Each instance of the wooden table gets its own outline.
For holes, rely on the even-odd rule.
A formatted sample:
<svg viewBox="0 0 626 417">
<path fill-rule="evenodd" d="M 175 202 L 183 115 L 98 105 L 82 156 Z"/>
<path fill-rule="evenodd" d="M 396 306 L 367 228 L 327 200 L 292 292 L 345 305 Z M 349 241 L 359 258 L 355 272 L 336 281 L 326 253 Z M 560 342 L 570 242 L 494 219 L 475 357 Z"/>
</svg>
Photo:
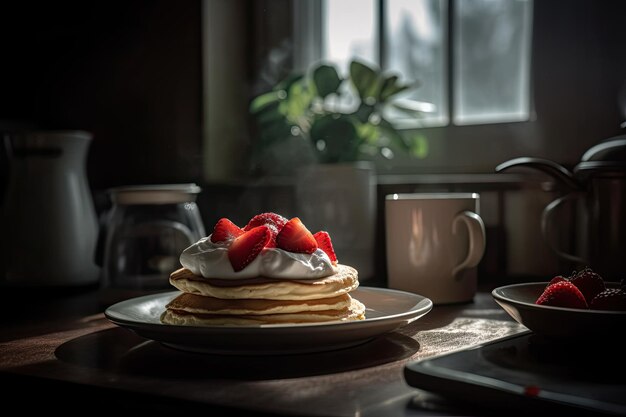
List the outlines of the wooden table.
<svg viewBox="0 0 626 417">
<path fill-rule="evenodd" d="M 5 388 L 2 402 L 16 404 L 23 410 L 58 410 L 67 415 L 85 413 L 85 402 L 91 411 L 111 412 L 134 411 L 156 415 L 193 415 L 197 412 L 203 415 L 230 415 L 240 413 L 247 415 L 354 416 L 378 415 L 387 416 L 434 415 L 436 411 L 425 411 L 415 399 L 427 394 L 405 384 L 402 371 L 407 361 L 423 359 L 448 351 L 477 344 L 524 330 L 494 302 L 488 290 L 477 294 L 473 303 L 450 306 L 437 306 L 427 315 L 403 328 L 353 348 L 313 354 L 270 356 L 220 356 L 181 352 L 142 338 L 109 322 L 102 313 L 107 306 L 130 295 L 97 290 L 79 291 L 73 294 L 3 290 L 2 294 L 0 348 L 0 380 Z M 465 409 L 455 414 L 471 414 Z M 29 393 L 27 402 L 20 399 Z"/>
</svg>

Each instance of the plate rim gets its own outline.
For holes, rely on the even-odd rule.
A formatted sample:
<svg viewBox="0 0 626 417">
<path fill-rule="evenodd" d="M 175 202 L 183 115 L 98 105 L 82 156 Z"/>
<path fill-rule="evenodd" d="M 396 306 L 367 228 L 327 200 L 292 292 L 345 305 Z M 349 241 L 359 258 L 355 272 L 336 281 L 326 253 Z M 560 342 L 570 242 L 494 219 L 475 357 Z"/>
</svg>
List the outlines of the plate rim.
<svg viewBox="0 0 626 417">
<path fill-rule="evenodd" d="M 270 329 L 305 329 L 321 327 L 327 328 L 340 326 L 344 328 L 351 326 L 361 326 L 366 323 L 374 323 L 413 318 L 423 316 L 432 310 L 433 304 L 432 300 L 422 295 L 394 289 L 364 286 L 360 286 L 350 293 L 363 291 L 368 292 L 394 294 L 416 298 L 414 308 L 398 313 L 376 317 L 368 318 L 361 320 L 338 321 L 311 323 L 255 324 L 234 326 L 230 325 L 201 326 L 179 325 L 160 323 L 151 323 L 143 321 L 129 320 L 113 316 L 116 309 L 125 304 L 135 304 L 156 298 L 174 296 L 183 292 L 177 290 L 139 296 L 117 302 L 107 307 L 104 312 L 105 317 L 113 323 L 119 326 L 130 328 L 137 326 L 166 329 L 167 328 L 179 330 L 183 329 L 190 332 L 206 332 L 212 330 L 219 330 L 220 332 L 239 331 L 243 329 L 247 331 L 266 331 Z M 419 306 L 424 301 L 425 305 Z"/>
</svg>

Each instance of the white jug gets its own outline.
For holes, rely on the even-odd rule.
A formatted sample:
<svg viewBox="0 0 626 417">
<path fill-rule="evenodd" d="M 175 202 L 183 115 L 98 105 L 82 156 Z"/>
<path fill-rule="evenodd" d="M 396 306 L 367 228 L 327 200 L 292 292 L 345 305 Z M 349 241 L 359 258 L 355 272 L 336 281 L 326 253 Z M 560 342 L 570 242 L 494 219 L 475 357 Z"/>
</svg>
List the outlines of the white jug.
<svg viewBox="0 0 626 417">
<path fill-rule="evenodd" d="M 32 286 L 90 285 L 98 281 L 100 271 L 94 260 L 94 255 L 98 231 L 98 226 L 93 202 L 86 176 L 86 156 L 92 137 L 91 133 L 80 131 L 44 131 L 9 135 L 5 137 L 10 166 L 8 183 L 2 211 L 1 238 L 2 280 L 5 285 Z"/>
</svg>

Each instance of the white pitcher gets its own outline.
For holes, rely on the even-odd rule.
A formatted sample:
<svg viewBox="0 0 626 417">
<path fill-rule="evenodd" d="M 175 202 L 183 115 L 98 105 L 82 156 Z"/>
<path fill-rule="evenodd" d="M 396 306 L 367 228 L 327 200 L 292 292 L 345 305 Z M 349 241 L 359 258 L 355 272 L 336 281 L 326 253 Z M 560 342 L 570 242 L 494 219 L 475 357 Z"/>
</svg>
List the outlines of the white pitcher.
<svg viewBox="0 0 626 417">
<path fill-rule="evenodd" d="M 8 285 L 31 286 L 51 286 L 84 285 L 95 283 L 99 278 L 99 269 L 94 260 L 94 255 L 98 231 L 98 226 L 93 202 L 86 176 L 86 156 L 92 137 L 91 133 L 80 131 L 45 131 L 15 134 L 5 137 L 10 165 L 9 180 L 2 210 L 1 250 L 3 282 Z"/>
</svg>

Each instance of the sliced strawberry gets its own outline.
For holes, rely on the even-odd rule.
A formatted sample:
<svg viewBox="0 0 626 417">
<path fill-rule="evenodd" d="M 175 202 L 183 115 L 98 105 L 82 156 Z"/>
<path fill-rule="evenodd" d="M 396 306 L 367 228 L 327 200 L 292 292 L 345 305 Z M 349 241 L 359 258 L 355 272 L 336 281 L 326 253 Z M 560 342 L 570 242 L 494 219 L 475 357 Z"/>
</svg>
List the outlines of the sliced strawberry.
<svg viewBox="0 0 626 417">
<path fill-rule="evenodd" d="M 574 284 L 581 292 L 585 297 L 588 304 L 594 299 L 594 297 L 606 289 L 605 283 L 602 277 L 590 268 L 585 268 L 570 279 L 570 282 Z"/>
<path fill-rule="evenodd" d="M 549 286 L 558 282 L 566 281 L 567 279 L 560 275 L 556 275 L 558 276 L 553 277 L 550 281 L 546 287 L 546 288 Z"/>
<path fill-rule="evenodd" d="M 270 241 L 266 246 L 270 248 L 276 247 L 276 237 L 282 229 L 288 220 L 284 217 L 278 214 L 271 212 L 267 212 L 256 215 L 252 218 L 244 228 L 244 232 L 258 226 L 263 225 L 268 226 L 272 235 Z"/>
<path fill-rule="evenodd" d="M 255 259 L 269 241 L 271 236 L 270 229 L 266 226 L 259 226 L 249 230 L 234 240 L 228 250 L 228 258 L 235 272 L 241 271 Z"/>
<path fill-rule="evenodd" d="M 276 238 L 278 234 L 278 232 L 275 226 L 267 224 L 268 225 L 264 225 L 270 230 L 270 238 L 267 244 L 266 245 L 267 248 L 275 248 L 276 246 Z"/>
<path fill-rule="evenodd" d="M 337 258 L 335 253 L 333 247 L 329 234 L 325 231 L 320 231 L 312 235 L 317 243 L 318 247 L 326 253 L 329 257 L 333 265 L 337 265 Z"/>
<path fill-rule="evenodd" d="M 577 287 L 569 281 L 561 281 L 547 287 L 536 301 L 535 304 L 542 305 L 562 307 L 572 308 L 587 309 L 588 306 L 583 295 Z"/>
<path fill-rule="evenodd" d="M 277 236 L 276 241 L 277 247 L 291 252 L 312 254 L 318 247 L 317 242 L 311 233 L 304 225 L 298 217 L 294 217 L 287 222 Z"/>
<path fill-rule="evenodd" d="M 243 234 L 245 232 L 227 218 L 221 218 L 216 224 L 210 239 L 213 243 L 229 241 Z"/>
<path fill-rule="evenodd" d="M 622 311 L 626 311 L 626 292 L 620 288 L 611 288 L 603 291 L 596 295 L 592 300 L 590 304 L 590 308 L 594 310 L 605 310 Z"/>
</svg>

